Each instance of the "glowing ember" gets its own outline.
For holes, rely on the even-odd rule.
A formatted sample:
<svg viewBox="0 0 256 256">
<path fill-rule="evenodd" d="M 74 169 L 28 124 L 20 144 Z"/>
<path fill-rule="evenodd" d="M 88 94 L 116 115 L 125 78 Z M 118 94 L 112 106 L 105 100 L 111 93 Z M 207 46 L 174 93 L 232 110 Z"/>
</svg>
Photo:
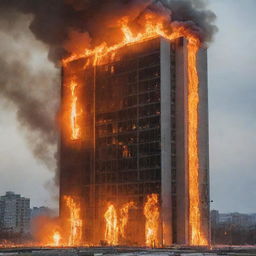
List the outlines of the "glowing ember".
<svg viewBox="0 0 256 256">
<path fill-rule="evenodd" d="M 153 247 L 159 244 L 158 232 L 159 224 L 159 215 L 160 217 L 159 208 L 158 195 L 156 194 L 152 194 L 147 196 L 147 200 L 144 206 L 144 214 L 146 218 L 145 231 L 145 236 L 146 244 L 147 246 L 151 246 Z"/>
<path fill-rule="evenodd" d="M 117 245 L 118 243 L 118 226 L 117 213 L 115 208 L 113 204 L 109 204 L 108 208 L 104 215 L 105 220 L 106 224 L 105 233 L 105 239 L 109 245 Z"/>
<path fill-rule="evenodd" d="M 124 204 L 120 210 L 120 222 L 119 226 L 120 232 L 120 236 L 123 238 L 125 238 L 125 229 L 127 225 L 128 221 L 128 217 L 129 209 L 133 207 L 135 207 L 135 206 L 134 202 L 129 202 L 125 204 Z"/>
<path fill-rule="evenodd" d="M 79 245 L 81 244 L 82 234 L 83 222 L 81 218 L 81 214 L 80 211 L 81 211 L 80 207 L 80 203 L 76 201 L 73 197 L 69 196 L 64 196 L 64 200 L 67 206 L 69 213 L 69 230 L 68 245 L 70 246 Z"/>
<path fill-rule="evenodd" d="M 131 157 L 131 154 L 127 145 L 123 145 L 122 150 L 122 154 L 123 158 L 126 158 Z"/>
<path fill-rule="evenodd" d="M 71 127 L 71 139 L 74 140 L 75 140 L 79 139 L 80 133 L 80 128 L 77 121 L 78 116 L 77 109 L 77 101 L 78 99 L 76 95 L 76 87 L 79 85 L 75 82 L 73 81 L 72 80 L 70 84 L 71 96 L 71 109 L 70 113 Z"/>
<path fill-rule="evenodd" d="M 56 247 L 60 245 L 60 241 L 61 237 L 60 233 L 57 231 L 55 232 L 54 232 L 53 236 L 54 246 L 56 246 Z"/>
</svg>

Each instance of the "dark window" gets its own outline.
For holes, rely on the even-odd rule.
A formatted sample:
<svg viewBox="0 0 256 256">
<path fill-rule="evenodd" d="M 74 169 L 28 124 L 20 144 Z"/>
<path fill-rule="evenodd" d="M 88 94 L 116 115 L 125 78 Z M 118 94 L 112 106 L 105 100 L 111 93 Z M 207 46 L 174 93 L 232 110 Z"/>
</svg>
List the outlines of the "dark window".
<svg viewBox="0 0 256 256">
<path fill-rule="evenodd" d="M 155 154 L 159 154 L 160 152 L 160 142 L 156 142 L 154 143 L 150 143 L 140 144 L 139 148 L 140 156 L 150 155 Z"/>
<path fill-rule="evenodd" d="M 141 70 L 140 69 L 139 76 L 139 80 L 146 80 L 160 77 L 160 67 L 158 66 L 156 67 L 149 68 Z"/>
<path fill-rule="evenodd" d="M 158 78 L 154 79 L 145 81 L 140 81 L 139 84 L 139 91 L 141 92 L 153 90 L 160 90 L 160 79 Z"/>
<path fill-rule="evenodd" d="M 130 107 L 136 105 L 137 105 L 137 97 L 136 95 L 134 96 L 129 96 L 125 98 L 124 97 L 123 106 L 126 107 Z"/>
<path fill-rule="evenodd" d="M 150 170 L 146 170 L 140 171 L 140 180 L 145 181 L 153 181 L 160 180 L 161 176 L 161 170 L 159 169 L 148 169 Z"/>
<path fill-rule="evenodd" d="M 140 107 L 139 110 L 139 116 L 142 117 L 157 115 L 160 115 L 160 104 L 158 103 L 159 104 L 154 104 L 146 106 Z"/>
<path fill-rule="evenodd" d="M 156 128 L 160 128 L 160 117 L 159 116 L 155 117 L 142 119 L 139 120 L 139 129 L 145 129 Z"/>
<path fill-rule="evenodd" d="M 160 156 L 153 156 L 149 157 L 146 157 L 140 158 L 139 163 L 141 169 L 146 168 L 160 168 L 161 164 L 160 160 Z"/>
<path fill-rule="evenodd" d="M 146 104 L 150 103 L 159 102 L 160 100 L 160 91 L 154 91 L 156 92 L 151 92 L 143 94 L 142 93 L 139 97 L 139 104 Z"/>
<path fill-rule="evenodd" d="M 118 138 L 118 144 L 123 145 L 132 144 L 137 143 L 137 133 L 135 132 L 131 133 L 128 133 L 124 135 L 119 135 Z"/>
<path fill-rule="evenodd" d="M 154 54 L 142 57 L 139 60 L 139 68 L 143 68 L 155 65 L 159 65 L 160 61 L 160 54 L 158 53 L 154 53 Z"/>
<path fill-rule="evenodd" d="M 155 141 L 159 141 L 160 139 L 160 129 L 153 129 L 155 130 L 144 131 L 140 132 L 139 137 L 139 142 L 142 143 L 146 143 Z"/>
</svg>

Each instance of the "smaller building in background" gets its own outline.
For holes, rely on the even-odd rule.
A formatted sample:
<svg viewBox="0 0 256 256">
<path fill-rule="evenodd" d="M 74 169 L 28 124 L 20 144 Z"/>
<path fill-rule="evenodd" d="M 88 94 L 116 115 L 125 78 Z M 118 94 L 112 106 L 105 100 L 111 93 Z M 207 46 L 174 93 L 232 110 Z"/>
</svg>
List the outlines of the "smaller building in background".
<svg viewBox="0 0 256 256">
<path fill-rule="evenodd" d="M 49 207 L 42 206 L 40 207 L 33 207 L 31 210 L 31 219 L 33 219 L 37 217 L 44 216 L 51 217 L 55 217 L 57 216 L 56 211 L 53 211 L 55 210 L 49 208 Z"/>
<path fill-rule="evenodd" d="M 219 222 L 219 211 L 215 210 L 212 210 L 211 213 L 211 226 L 216 226 Z"/>
<path fill-rule="evenodd" d="M 220 244 L 239 245 L 243 245 L 247 244 L 254 245 L 256 244 L 256 213 L 251 214 L 237 213 L 238 212 L 228 213 L 220 213 L 215 210 L 211 210 L 211 234 L 212 244 Z"/>
<path fill-rule="evenodd" d="M 235 212 L 231 213 L 218 213 L 220 212 L 216 210 L 212 210 L 211 213 L 211 224 L 212 226 L 221 225 L 225 225 L 230 224 L 243 227 L 249 227 L 255 225 L 256 225 L 256 214 L 247 214 Z"/>
<path fill-rule="evenodd" d="M 6 231 L 22 233 L 27 233 L 29 232 L 30 222 L 30 199 L 23 197 L 19 194 L 15 194 L 14 192 L 6 192 L 5 196 L 0 196 L 0 228 L 2 231 Z"/>
</svg>

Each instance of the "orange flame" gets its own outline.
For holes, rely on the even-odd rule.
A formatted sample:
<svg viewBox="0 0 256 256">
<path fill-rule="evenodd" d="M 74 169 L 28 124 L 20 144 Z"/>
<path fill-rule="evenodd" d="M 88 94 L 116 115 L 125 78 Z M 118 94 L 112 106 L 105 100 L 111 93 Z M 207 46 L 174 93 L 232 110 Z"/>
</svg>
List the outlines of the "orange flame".
<svg viewBox="0 0 256 256">
<path fill-rule="evenodd" d="M 90 56 L 94 56 L 94 60 L 93 64 L 97 65 L 99 60 L 110 53 L 112 53 L 124 46 L 132 44 L 140 43 L 147 40 L 155 38 L 160 36 L 170 40 L 174 40 L 181 37 L 184 37 L 188 39 L 193 40 L 200 41 L 196 39 L 196 38 L 189 29 L 181 24 L 170 24 L 170 27 L 166 30 L 162 21 L 162 17 L 156 17 L 153 15 L 148 14 L 145 18 L 144 31 L 139 33 L 136 35 L 133 34 L 128 24 L 128 19 L 122 19 L 120 22 L 121 28 L 120 28 L 124 36 L 122 40 L 118 43 L 111 46 L 108 46 L 106 42 L 104 42 L 92 49 L 85 49 L 82 53 L 78 54 L 73 54 L 69 57 L 62 60 L 62 64 L 65 66 L 70 62 L 81 58 L 85 58 Z"/>
<path fill-rule="evenodd" d="M 144 206 L 144 214 L 146 218 L 145 231 L 145 235 L 146 245 L 154 247 L 154 246 L 159 245 L 159 240 L 158 236 L 159 228 L 159 215 L 160 217 L 159 208 L 158 195 L 156 194 L 152 194 L 147 196 L 147 200 Z"/>
<path fill-rule="evenodd" d="M 125 204 L 124 204 L 120 210 L 120 222 L 119 226 L 120 232 L 120 236 L 123 238 L 125 238 L 125 229 L 128 223 L 128 217 L 129 209 L 133 207 L 135 207 L 135 206 L 134 202 L 129 202 Z"/>
<path fill-rule="evenodd" d="M 61 236 L 59 232 L 57 230 L 55 233 L 54 231 L 53 238 L 53 245 L 56 246 L 56 247 L 60 245 Z"/>
<path fill-rule="evenodd" d="M 59 246 L 60 244 L 60 240 L 62 240 L 61 236 L 58 243 L 58 238 L 57 234 L 58 234 L 62 233 L 62 230 L 59 224 L 59 219 L 57 218 L 53 218 L 45 216 L 39 216 L 35 218 L 34 218 L 31 223 L 32 230 L 31 231 L 36 244 L 38 243 L 38 244 L 46 246 Z"/>
<path fill-rule="evenodd" d="M 76 87 L 79 85 L 75 82 L 73 81 L 72 80 L 70 84 L 71 96 L 71 109 L 70 113 L 71 129 L 71 138 L 72 140 L 76 140 L 79 139 L 80 135 L 80 127 L 79 127 L 77 119 L 78 119 L 77 102 L 78 98 L 75 91 L 76 91 Z"/>
<path fill-rule="evenodd" d="M 117 213 L 115 208 L 113 204 L 110 204 L 107 209 L 104 215 L 105 220 L 106 224 L 105 233 L 105 239 L 109 245 L 117 245 L 118 243 L 118 226 Z"/>
<path fill-rule="evenodd" d="M 79 245 L 81 244 L 82 236 L 83 220 L 82 222 L 80 211 L 81 211 L 80 207 L 80 203 L 76 201 L 75 200 L 73 197 L 69 196 L 64 196 L 64 200 L 68 208 L 69 212 L 69 230 L 68 245 L 70 246 Z"/>
<path fill-rule="evenodd" d="M 188 169 L 189 177 L 189 214 L 190 238 L 190 245 L 207 245 L 208 243 L 204 236 L 202 232 L 201 221 L 200 201 L 199 178 L 199 169 L 198 146 L 198 108 L 199 100 L 198 87 L 199 81 L 196 67 L 197 67 L 196 63 L 197 57 L 198 45 L 191 42 L 188 46 L 188 107 L 188 155 L 189 171 Z"/>
</svg>

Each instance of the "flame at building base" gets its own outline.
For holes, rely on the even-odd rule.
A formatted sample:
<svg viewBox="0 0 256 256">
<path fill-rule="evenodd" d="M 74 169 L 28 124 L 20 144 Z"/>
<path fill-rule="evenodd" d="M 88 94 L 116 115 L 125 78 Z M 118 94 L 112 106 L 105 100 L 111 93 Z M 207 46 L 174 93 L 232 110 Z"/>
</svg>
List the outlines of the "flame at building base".
<svg viewBox="0 0 256 256">
<path fill-rule="evenodd" d="M 121 238 L 125 238 L 126 236 L 126 227 L 128 223 L 128 219 L 129 217 L 128 215 L 131 208 L 135 207 L 135 203 L 133 202 L 129 202 L 124 204 L 121 208 L 119 212 L 118 213 L 114 205 L 114 204 L 111 203 L 108 207 L 104 214 L 105 222 L 105 241 L 106 241 L 108 245 L 118 245 L 119 241 L 119 237 Z"/>
<path fill-rule="evenodd" d="M 129 210 L 132 208 L 135 208 L 135 203 L 133 202 L 129 202 L 125 204 L 121 207 L 120 212 L 120 223 L 119 227 L 120 231 L 120 235 L 123 239 L 124 238 L 126 237 L 126 233 L 125 231 L 127 230 L 125 230 L 128 223 L 129 214 Z"/>
<path fill-rule="evenodd" d="M 145 230 L 145 235 L 146 245 L 152 247 L 159 246 L 159 218 L 160 214 L 159 209 L 158 195 L 156 194 L 152 194 L 147 196 L 146 202 L 144 208 L 144 214 L 146 219 Z"/>
<path fill-rule="evenodd" d="M 117 213 L 115 208 L 113 204 L 109 204 L 108 208 L 104 215 L 105 220 L 106 224 L 105 233 L 105 238 L 106 242 L 110 245 L 117 245 L 118 243 L 118 232 Z"/>
<path fill-rule="evenodd" d="M 82 237 L 83 223 L 81 216 L 81 205 L 79 201 L 74 198 L 70 196 L 64 196 L 63 199 L 64 200 L 68 210 L 69 215 L 68 220 L 68 227 L 69 225 L 68 233 L 68 244 L 69 246 L 73 246 L 80 245 L 82 241 Z"/>
<path fill-rule="evenodd" d="M 57 230 L 53 235 L 54 246 L 56 247 L 60 246 L 61 235 L 60 234 Z"/>
</svg>

